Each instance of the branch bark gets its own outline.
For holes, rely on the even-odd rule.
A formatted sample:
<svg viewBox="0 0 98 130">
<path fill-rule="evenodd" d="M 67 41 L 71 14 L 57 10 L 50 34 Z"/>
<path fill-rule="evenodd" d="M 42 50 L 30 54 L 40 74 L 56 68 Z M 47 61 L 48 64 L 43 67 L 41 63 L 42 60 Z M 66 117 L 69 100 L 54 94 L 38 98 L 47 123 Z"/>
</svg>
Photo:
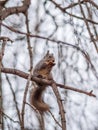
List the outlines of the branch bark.
<svg viewBox="0 0 98 130">
<path fill-rule="evenodd" d="M 19 7 L 13 7 L 2 9 L 2 11 L 0 13 L 0 19 L 3 20 L 7 17 L 12 14 L 19 13 L 25 13 L 28 8 L 30 4 L 30 0 L 24 0 L 23 5 Z"/>
<path fill-rule="evenodd" d="M 66 130 L 66 123 L 65 112 L 64 107 L 62 102 L 61 97 L 56 84 L 54 82 L 52 85 L 52 88 L 55 94 L 58 104 L 60 112 L 61 118 L 62 130 Z"/>
<path fill-rule="evenodd" d="M 13 74 L 23 78 L 28 79 L 29 75 L 29 74 L 19 70 L 10 68 L 1 68 L 1 72 L 4 73 Z M 56 86 L 58 86 L 58 87 L 70 90 L 77 92 L 82 93 L 89 96 L 96 97 L 96 96 L 97 95 L 93 94 L 93 90 L 92 90 L 89 92 L 88 92 L 75 88 L 63 85 L 55 82 Z M 52 85 L 54 82 L 55 81 L 50 81 L 48 80 L 35 77 L 32 75 L 31 79 L 29 80 L 34 81 L 38 83 L 46 84 L 52 86 Z"/>
</svg>

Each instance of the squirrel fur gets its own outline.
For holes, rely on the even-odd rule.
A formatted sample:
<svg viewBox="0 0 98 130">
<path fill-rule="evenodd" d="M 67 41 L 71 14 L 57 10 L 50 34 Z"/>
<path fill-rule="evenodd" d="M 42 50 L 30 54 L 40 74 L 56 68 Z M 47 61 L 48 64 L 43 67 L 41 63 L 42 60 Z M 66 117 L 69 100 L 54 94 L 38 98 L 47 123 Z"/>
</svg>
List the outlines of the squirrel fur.
<svg viewBox="0 0 98 130">
<path fill-rule="evenodd" d="M 52 53 L 51 55 L 48 50 L 46 54 L 43 58 L 44 59 L 41 59 L 35 67 L 33 73 L 33 75 L 39 78 L 41 78 L 49 80 L 53 80 L 51 71 L 53 67 L 55 64 L 55 59 Z M 40 83 L 36 83 L 37 85 L 37 87 L 32 90 L 31 95 L 31 104 L 37 109 L 42 112 L 48 111 L 49 110 L 49 106 L 44 102 L 42 97 L 43 93 L 45 90 L 47 86 L 47 85 Z"/>
</svg>

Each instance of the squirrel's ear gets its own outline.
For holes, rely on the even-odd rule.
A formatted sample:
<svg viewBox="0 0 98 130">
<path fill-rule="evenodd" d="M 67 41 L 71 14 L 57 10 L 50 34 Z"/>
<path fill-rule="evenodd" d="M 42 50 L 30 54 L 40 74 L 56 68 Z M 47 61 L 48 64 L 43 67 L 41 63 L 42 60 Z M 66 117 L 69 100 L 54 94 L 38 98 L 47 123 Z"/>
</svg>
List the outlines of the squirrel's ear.
<svg viewBox="0 0 98 130">
<path fill-rule="evenodd" d="M 46 54 L 47 57 L 49 54 L 49 49 Z"/>
<path fill-rule="evenodd" d="M 49 49 L 44 57 L 45 59 L 49 54 Z"/>
</svg>

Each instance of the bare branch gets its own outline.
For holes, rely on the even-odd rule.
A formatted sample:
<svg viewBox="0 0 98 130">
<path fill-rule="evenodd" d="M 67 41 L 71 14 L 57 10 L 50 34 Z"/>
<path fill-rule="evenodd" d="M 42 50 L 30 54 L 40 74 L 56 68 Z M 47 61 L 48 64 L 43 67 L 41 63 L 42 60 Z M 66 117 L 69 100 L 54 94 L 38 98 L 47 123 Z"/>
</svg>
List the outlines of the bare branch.
<svg viewBox="0 0 98 130">
<path fill-rule="evenodd" d="M 2 113 L 2 114 L 15 123 L 16 123 L 20 124 L 19 123 L 18 121 L 14 121 L 11 117 L 6 114 L 1 110 L 0 110 Z"/>
<path fill-rule="evenodd" d="M 53 0 L 50 1 L 59 9 L 64 13 L 65 13 L 71 16 L 81 20 L 85 20 L 83 19 L 85 18 L 77 16 L 73 14 L 66 11 L 66 7 L 64 8 L 62 7 L 57 3 Z M 86 18 L 86 22 L 87 21 L 94 24 L 98 24 L 98 22 L 96 22 Z"/>
<path fill-rule="evenodd" d="M 98 50 L 97 45 L 93 37 L 93 34 L 92 34 L 87 20 L 83 9 L 80 3 L 80 0 L 79 0 L 79 4 L 81 12 L 83 16 L 84 21 L 86 26 L 91 39 L 92 42 L 93 40 L 93 43 L 98 54 Z"/>
<path fill-rule="evenodd" d="M 56 83 L 56 85 L 62 88 L 63 88 L 77 92 L 85 94 L 89 96 L 97 97 L 96 96 L 96 95 L 92 93 L 94 91 L 92 90 L 89 92 L 84 91 L 79 89 L 68 86 Z"/>
<path fill-rule="evenodd" d="M 98 80 L 98 76 L 97 75 L 94 67 L 90 60 L 88 60 L 87 56 L 88 58 L 87 52 L 83 52 L 85 51 L 81 49 L 81 48 L 69 43 L 61 41 L 56 41 L 56 40 L 45 37 L 37 35 L 30 34 L 23 32 L 20 31 L 8 26 L 4 24 L 0 21 L 0 24 L 12 31 L 18 33 L 28 36 L 32 37 L 36 37 L 40 39 L 51 41 L 51 42 L 59 44 L 60 43 L 64 44 L 65 45 L 73 48 L 81 52 L 86 59 L 89 63 L 90 64 L 94 74 L 95 74 L 95 75 Z"/>
<path fill-rule="evenodd" d="M 25 130 L 24 129 L 24 122 L 25 108 L 25 104 L 28 90 L 30 81 L 32 75 L 33 69 L 32 69 L 28 77 L 27 83 L 26 86 L 24 93 L 23 101 L 21 115 L 21 129 Z"/>
<path fill-rule="evenodd" d="M 74 7 L 78 5 L 80 3 L 76 2 L 75 3 L 71 3 L 71 4 L 64 8 L 66 10 Z M 81 3 L 82 4 L 86 1 L 82 0 Z"/>
<path fill-rule="evenodd" d="M 1 11 L 0 14 L 0 19 L 2 20 L 9 16 L 9 15 L 17 13 L 25 13 L 28 8 L 30 4 L 30 0 L 24 0 L 23 5 L 19 7 L 13 7 L 7 8 Z"/>
<path fill-rule="evenodd" d="M 0 71 L 1 73 L 2 61 L 4 54 L 6 44 L 7 40 L 8 39 L 3 39 L 2 48 L 1 46 L 0 55 Z"/>
<path fill-rule="evenodd" d="M 61 118 L 62 130 L 66 130 L 66 123 L 65 112 L 63 104 L 61 98 L 60 94 L 57 87 L 55 83 L 53 83 L 52 86 L 52 88 L 54 92 L 57 99 L 58 104 L 60 112 Z"/>
<path fill-rule="evenodd" d="M 58 44 L 61 43 L 70 47 L 74 48 L 78 50 L 82 53 L 84 53 L 82 49 L 72 44 L 65 42 L 61 41 L 57 41 L 53 39 L 48 38 L 43 36 L 30 34 L 23 32 L 20 31 L 6 25 L 0 21 L 0 24 L 10 30 L 16 33 L 22 34 L 30 37 L 35 37 L 41 39 L 50 41 Z"/>
<path fill-rule="evenodd" d="M 33 54 L 31 45 L 30 41 L 30 37 L 28 35 L 27 37 L 27 41 L 28 49 L 30 60 L 30 71 L 33 67 Z M 28 12 L 26 12 L 25 15 L 26 19 L 26 23 L 27 33 L 30 34 L 29 27 Z"/>
<path fill-rule="evenodd" d="M 59 126 L 62 128 L 61 124 L 58 122 L 50 110 L 49 112 L 53 118 L 54 120 L 58 125 Z"/>
<path fill-rule="evenodd" d="M 1 72 L 10 74 L 14 74 L 23 78 L 28 79 L 29 76 L 30 75 L 22 71 L 16 69 L 6 68 L 1 68 Z M 86 92 L 82 90 L 76 88 L 65 86 L 61 84 L 55 83 L 56 85 L 62 88 L 70 90 L 81 93 L 86 94 L 86 95 L 96 97 L 96 95 L 95 95 L 90 91 L 91 92 Z M 31 81 L 36 81 L 34 82 L 46 84 L 51 86 L 52 85 L 54 81 L 51 81 L 39 78 L 32 76 L 31 79 Z"/>
<path fill-rule="evenodd" d="M 98 5 L 92 0 L 88 0 L 86 1 L 92 4 L 92 5 L 98 9 Z"/>
<path fill-rule="evenodd" d="M 19 121 L 20 125 L 21 125 L 21 124 L 20 111 L 19 110 L 17 102 L 15 93 L 13 89 L 13 87 L 8 76 L 7 77 L 7 73 L 6 75 L 5 73 L 6 79 L 8 82 L 13 96 L 13 99 L 15 103 L 15 108 L 16 108 Z"/>
<path fill-rule="evenodd" d="M 4 40 L 8 41 L 13 42 L 10 38 L 4 36 L 0 36 L 0 41 L 6 41 Z"/>
</svg>

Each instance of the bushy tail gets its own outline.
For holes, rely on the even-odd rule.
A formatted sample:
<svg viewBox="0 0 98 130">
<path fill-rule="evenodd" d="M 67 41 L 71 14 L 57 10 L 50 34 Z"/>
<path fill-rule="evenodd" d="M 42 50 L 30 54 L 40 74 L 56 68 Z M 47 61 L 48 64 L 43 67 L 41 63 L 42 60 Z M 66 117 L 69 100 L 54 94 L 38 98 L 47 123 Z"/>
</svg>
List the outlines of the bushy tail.
<svg viewBox="0 0 98 130">
<path fill-rule="evenodd" d="M 42 112 L 48 111 L 49 110 L 49 106 L 44 102 L 42 98 L 42 94 L 46 87 L 47 86 L 42 86 L 40 87 L 34 88 L 32 93 L 31 96 L 31 104 L 37 108 L 35 109 L 37 109 Z"/>
</svg>

